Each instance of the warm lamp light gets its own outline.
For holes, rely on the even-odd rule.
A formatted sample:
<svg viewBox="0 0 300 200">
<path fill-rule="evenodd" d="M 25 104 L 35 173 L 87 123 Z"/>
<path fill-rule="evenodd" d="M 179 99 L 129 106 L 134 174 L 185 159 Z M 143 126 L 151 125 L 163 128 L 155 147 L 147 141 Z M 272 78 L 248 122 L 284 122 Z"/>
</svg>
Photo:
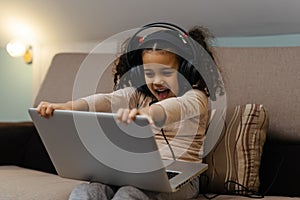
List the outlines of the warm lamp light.
<svg viewBox="0 0 300 200">
<path fill-rule="evenodd" d="M 19 41 L 13 41 L 9 43 L 8 43 L 6 47 L 6 49 L 10 56 L 15 57 L 23 56 L 26 50 L 26 48 L 25 44 Z"/>
<path fill-rule="evenodd" d="M 27 46 L 23 43 L 20 41 L 16 40 L 7 44 L 6 49 L 9 55 L 13 57 L 19 57 L 23 56 L 24 61 L 28 64 L 31 64 L 32 62 L 32 57 L 33 59 L 32 52 L 32 48 L 31 46 Z"/>
</svg>

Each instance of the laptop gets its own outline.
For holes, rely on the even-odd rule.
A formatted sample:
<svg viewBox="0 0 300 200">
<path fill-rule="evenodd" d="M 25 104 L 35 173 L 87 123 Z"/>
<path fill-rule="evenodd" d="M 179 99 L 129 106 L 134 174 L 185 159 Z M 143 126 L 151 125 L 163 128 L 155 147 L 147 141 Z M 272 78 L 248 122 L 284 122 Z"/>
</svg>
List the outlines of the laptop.
<svg viewBox="0 0 300 200">
<path fill-rule="evenodd" d="M 171 160 L 162 160 L 150 125 L 145 117 L 141 116 L 137 116 L 133 123 L 128 124 L 116 122 L 116 114 L 110 113 L 55 110 L 52 117 L 48 119 L 40 116 L 35 108 L 30 108 L 29 113 L 59 176 L 67 178 L 96 182 L 118 186 L 130 185 L 146 190 L 162 192 L 174 192 L 197 176 L 204 172 L 207 168 L 207 164 L 201 163 L 187 162 Z"/>
</svg>

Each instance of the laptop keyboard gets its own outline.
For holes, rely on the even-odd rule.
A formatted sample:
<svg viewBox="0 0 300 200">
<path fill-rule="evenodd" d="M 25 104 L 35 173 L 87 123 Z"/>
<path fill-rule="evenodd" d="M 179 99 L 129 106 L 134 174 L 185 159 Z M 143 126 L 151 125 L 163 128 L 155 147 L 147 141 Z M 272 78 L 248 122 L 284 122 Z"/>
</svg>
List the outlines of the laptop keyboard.
<svg viewBox="0 0 300 200">
<path fill-rule="evenodd" d="M 168 179 L 170 179 L 174 177 L 180 173 L 178 172 L 167 171 L 166 174 L 167 172 Z"/>
</svg>

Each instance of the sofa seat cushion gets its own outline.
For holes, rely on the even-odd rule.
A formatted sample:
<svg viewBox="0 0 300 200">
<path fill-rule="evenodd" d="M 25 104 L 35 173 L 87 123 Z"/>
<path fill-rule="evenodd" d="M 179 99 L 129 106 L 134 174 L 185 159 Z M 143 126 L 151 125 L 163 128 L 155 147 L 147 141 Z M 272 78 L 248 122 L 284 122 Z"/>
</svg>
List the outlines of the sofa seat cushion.
<svg viewBox="0 0 300 200">
<path fill-rule="evenodd" d="M 28 169 L 16 166 L 0 166 L 0 179 L 2 183 L 0 185 L 0 199 L 11 200 L 55 200 L 68 199 L 69 194 L 75 186 L 83 182 L 83 181 L 74 180 L 60 177 L 56 175 L 35 170 Z"/>
<path fill-rule="evenodd" d="M 215 200 L 248 200 L 252 198 L 236 195 L 219 195 L 212 199 Z M 300 197 L 294 197 L 278 196 L 264 196 L 264 198 L 256 198 L 254 199 L 269 200 L 300 200 Z M 197 198 L 193 200 L 207 200 L 207 198 L 201 195 Z M 213 196 L 213 194 L 207 196 L 211 197 Z"/>
</svg>

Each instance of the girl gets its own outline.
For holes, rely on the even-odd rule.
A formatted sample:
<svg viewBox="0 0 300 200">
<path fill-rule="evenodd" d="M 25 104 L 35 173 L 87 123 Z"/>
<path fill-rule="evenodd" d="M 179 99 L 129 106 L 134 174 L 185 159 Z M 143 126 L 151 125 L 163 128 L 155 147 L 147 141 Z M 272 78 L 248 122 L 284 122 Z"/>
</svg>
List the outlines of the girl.
<svg viewBox="0 0 300 200">
<path fill-rule="evenodd" d="M 118 122 L 131 123 L 137 115 L 145 115 L 153 128 L 158 146 L 163 159 L 176 159 L 186 161 L 201 162 L 201 153 L 209 116 L 208 96 L 215 99 L 217 89 L 221 87 L 212 56 L 207 44 L 208 35 L 206 29 L 196 26 L 187 33 L 175 25 L 163 23 L 153 23 L 145 26 L 132 37 L 126 46 L 125 53 L 121 55 L 116 64 L 114 77 L 115 91 L 109 94 L 97 94 L 77 100 L 64 103 L 57 103 L 41 102 L 37 109 L 41 116 L 48 118 L 53 115 L 53 111 L 57 109 L 108 112 L 116 112 Z M 69 199 L 178 199 L 185 199 L 197 197 L 199 188 L 198 177 L 177 192 L 171 193 L 160 193 L 140 190 L 134 187 L 128 186 L 118 188 L 99 183 L 81 184 L 72 191 Z M 141 37 L 136 36 L 143 30 L 157 26 L 167 28 Z M 167 146 L 169 140 L 172 147 L 171 151 Z"/>
</svg>

